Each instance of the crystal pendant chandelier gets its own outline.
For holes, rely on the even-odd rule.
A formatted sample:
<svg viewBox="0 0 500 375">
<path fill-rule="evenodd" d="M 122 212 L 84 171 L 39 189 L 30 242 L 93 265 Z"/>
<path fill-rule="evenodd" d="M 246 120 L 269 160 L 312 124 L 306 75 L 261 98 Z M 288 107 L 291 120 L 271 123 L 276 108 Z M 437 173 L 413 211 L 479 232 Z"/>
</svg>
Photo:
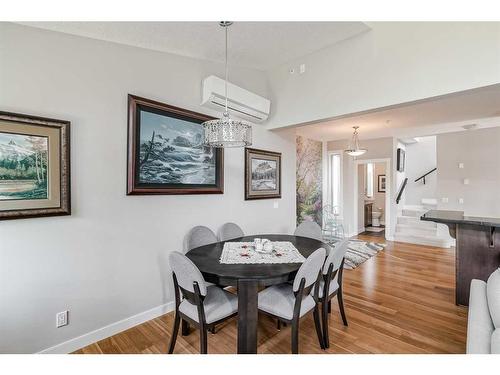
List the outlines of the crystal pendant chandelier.
<svg viewBox="0 0 500 375">
<path fill-rule="evenodd" d="M 244 147 L 252 144 L 252 129 L 250 125 L 242 121 L 231 119 L 228 112 L 228 99 L 227 94 L 228 72 L 228 27 L 233 23 L 228 21 L 224 21 L 219 23 L 225 30 L 225 109 L 222 118 L 203 122 L 204 144 L 211 147 L 220 147 L 224 148 L 229 147 Z"/>
<path fill-rule="evenodd" d="M 359 156 L 364 154 L 367 150 L 362 148 L 361 149 L 359 145 L 358 132 L 358 126 L 353 126 L 354 131 L 351 142 L 348 149 L 345 150 L 345 154 L 346 153 L 351 156 Z"/>
</svg>

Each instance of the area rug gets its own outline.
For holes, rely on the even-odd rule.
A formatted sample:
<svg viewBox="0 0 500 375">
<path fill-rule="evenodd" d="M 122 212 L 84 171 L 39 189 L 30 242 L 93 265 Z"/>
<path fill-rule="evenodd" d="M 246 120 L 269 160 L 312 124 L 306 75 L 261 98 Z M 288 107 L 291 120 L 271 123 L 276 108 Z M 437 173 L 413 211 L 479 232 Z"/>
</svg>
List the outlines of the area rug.
<svg viewBox="0 0 500 375">
<path fill-rule="evenodd" d="M 347 251 L 345 257 L 344 269 L 353 269 L 357 267 L 373 256 L 377 255 L 377 253 L 385 248 L 386 244 L 377 243 L 373 242 L 368 242 L 360 240 L 349 240 L 348 250 Z"/>
</svg>

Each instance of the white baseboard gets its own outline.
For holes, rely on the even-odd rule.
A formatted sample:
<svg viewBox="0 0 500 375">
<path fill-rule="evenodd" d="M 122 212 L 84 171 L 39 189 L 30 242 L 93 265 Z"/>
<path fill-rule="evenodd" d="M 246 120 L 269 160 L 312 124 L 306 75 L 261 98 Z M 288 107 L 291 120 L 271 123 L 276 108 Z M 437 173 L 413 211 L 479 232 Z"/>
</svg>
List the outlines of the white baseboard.
<svg viewBox="0 0 500 375">
<path fill-rule="evenodd" d="M 40 351 L 38 354 L 63 354 L 70 353 L 98 341 L 106 338 L 160 316 L 172 311 L 175 309 L 175 301 L 170 302 L 113 323 L 93 331 Z"/>
<path fill-rule="evenodd" d="M 363 229 L 359 229 L 356 231 L 348 234 L 347 236 L 348 238 L 353 237 L 354 237 L 365 231 L 364 228 Z"/>
</svg>

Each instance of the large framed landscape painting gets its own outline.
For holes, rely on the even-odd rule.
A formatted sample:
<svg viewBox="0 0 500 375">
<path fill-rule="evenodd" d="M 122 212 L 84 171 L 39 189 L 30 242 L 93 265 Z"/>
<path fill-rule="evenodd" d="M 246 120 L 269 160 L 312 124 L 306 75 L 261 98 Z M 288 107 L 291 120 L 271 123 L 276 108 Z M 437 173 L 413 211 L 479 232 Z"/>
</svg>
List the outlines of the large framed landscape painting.
<svg viewBox="0 0 500 375">
<path fill-rule="evenodd" d="M 164 194 L 212 194 L 223 193 L 223 149 L 215 148 L 204 146 L 203 141 L 202 123 L 213 118 L 205 115 L 135 96 L 129 94 L 128 168 L 127 187 L 127 195 Z"/>
<path fill-rule="evenodd" d="M 245 200 L 281 198 L 281 153 L 269 151 L 250 148 L 245 148 Z"/>
<path fill-rule="evenodd" d="M 5 112 L 0 112 L 0 219 L 14 219 L 46 216 L 67 215 L 71 214 L 70 187 L 70 122 Z"/>
</svg>

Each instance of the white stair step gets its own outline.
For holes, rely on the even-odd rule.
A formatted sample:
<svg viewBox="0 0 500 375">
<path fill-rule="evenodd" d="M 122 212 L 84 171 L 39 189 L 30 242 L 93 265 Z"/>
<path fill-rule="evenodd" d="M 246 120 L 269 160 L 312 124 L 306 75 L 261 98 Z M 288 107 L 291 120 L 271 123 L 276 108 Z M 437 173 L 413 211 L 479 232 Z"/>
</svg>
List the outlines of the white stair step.
<svg viewBox="0 0 500 375">
<path fill-rule="evenodd" d="M 435 198 L 422 198 L 421 201 L 422 206 L 426 207 L 430 207 L 434 208 L 437 207 L 437 199 Z"/>
<path fill-rule="evenodd" d="M 424 214 L 430 210 L 424 208 L 418 209 L 409 208 L 404 208 L 402 211 L 402 215 L 405 216 L 411 216 L 419 218 Z"/>
<path fill-rule="evenodd" d="M 405 235 L 405 234 L 395 233 L 394 238 L 396 242 L 401 242 L 431 246 L 446 248 L 449 248 L 454 245 L 452 240 L 439 237 L 431 236 Z"/>
<path fill-rule="evenodd" d="M 434 222 L 427 221 L 423 221 L 419 218 L 414 216 L 398 216 L 397 219 L 397 224 L 410 225 L 421 228 L 436 228 L 437 224 Z"/>
<path fill-rule="evenodd" d="M 437 227 L 427 227 L 423 226 L 423 227 L 405 224 L 397 224 L 396 227 L 396 233 L 408 235 L 416 235 L 429 236 L 433 236 L 437 237 L 438 235 Z"/>
</svg>

